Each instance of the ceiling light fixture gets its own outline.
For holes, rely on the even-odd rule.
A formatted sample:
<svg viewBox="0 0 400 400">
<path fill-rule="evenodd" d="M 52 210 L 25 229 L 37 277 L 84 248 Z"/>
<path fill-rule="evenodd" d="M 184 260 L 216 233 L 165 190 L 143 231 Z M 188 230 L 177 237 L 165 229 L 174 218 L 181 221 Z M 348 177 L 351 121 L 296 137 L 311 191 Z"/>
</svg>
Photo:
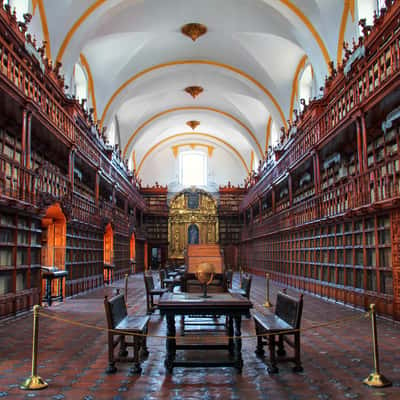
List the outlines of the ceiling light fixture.
<svg viewBox="0 0 400 400">
<path fill-rule="evenodd" d="M 190 120 L 192 121 L 187 121 L 186 124 L 187 125 L 194 131 L 196 128 L 196 127 L 200 125 L 200 121 L 194 120 Z"/>
<path fill-rule="evenodd" d="M 184 91 L 191 95 L 193 98 L 194 99 L 205 90 L 200 86 L 189 86 L 184 89 Z"/>
<path fill-rule="evenodd" d="M 182 34 L 186 35 L 192 39 L 192 41 L 196 41 L 199 37 L 203 35 L 207 32 L 207 28 L 205 25 L 198 23 L 190 23 L 183 25 L 181 29 Z"/>
</svg>

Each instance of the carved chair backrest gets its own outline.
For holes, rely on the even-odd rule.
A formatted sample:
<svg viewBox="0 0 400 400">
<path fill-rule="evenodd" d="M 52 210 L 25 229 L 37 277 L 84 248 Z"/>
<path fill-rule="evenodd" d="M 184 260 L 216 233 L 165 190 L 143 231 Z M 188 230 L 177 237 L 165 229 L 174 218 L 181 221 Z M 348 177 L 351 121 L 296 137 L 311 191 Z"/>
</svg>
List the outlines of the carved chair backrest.
<svg viewBox="0 0 400 400">
<path fill-rule="evenodd" d="M 296 329 L 300 328 L 301 319 L 303 304 L 303 294 L 300 295 L 299 299 L 294 298 L 284 293 L 279 292 L 277 296 L 277 301 L 276 305 L 275 314 L 280 318 Z"/>
<path fill-rule="evenodd" d="M 152 274 L 146 274 L 145 272 L 144 277 L 144 279 L 145 283 L 146 291 L 149 292 L 149 291 L 154 289 L 154 282 Z"/>
<path fill-rule="evenodd" d="M 246 294 L 245 295 L 248 299 L 250 295 L 251 284 L 252 280 L 252 276 L 250 275 L 246 275 L 246 274 L 242 276 L 241 281 L 241 289 L 245 291 Z"/>
<path fill-rule="evenodd" d="M 232 282 L 233 277 L 233 273 L 232 269 L 227 269 L 225 272 L 225 278 L 227 286 L 230 287 Z"/>
<path fill-rule="evenodd" d="M 121 321 L 123 319 L 127 316 L 127 310 L 125 301 L 123 293 L 115 296 L 110 299 L 105 295 L 104 304 L 106 313 L 108 328 L 113 330 Z"/>
<path fill-rule="evenodd" d="M 163 281 L 167 278 L 167 274 L 165 269 L 161 268 L 159 270 L 160 281 L 163 282 L 165 282 Z"/>
</svg>

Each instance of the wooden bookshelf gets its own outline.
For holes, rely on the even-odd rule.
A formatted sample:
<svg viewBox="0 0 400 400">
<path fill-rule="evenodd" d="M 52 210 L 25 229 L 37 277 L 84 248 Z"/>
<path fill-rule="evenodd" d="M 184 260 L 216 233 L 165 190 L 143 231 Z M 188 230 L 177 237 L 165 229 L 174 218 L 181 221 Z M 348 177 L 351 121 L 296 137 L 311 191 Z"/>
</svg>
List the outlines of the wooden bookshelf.
<svg viewBox="0 0 400 400">
<path fill-rule="evenodd" d="M 2 209 L 0 216 L 0 315 L 6 315 L 13 314 L 28 309 L 34 305 L 39 303 L 40 283 L 40 254 L 41 246 L 40 242 L 41 234 L 41 228 L 39 219 L 30 216 L 12 213 L 8 213 Z M 16 300 L 12 303 L 6 301 L 11 295 Z"/>
<path fill-rule="evenodd" d="M 103 233 L 97 229 L 77 222 L 76 223 L 68 224 L 67 229 L 66 263 L 66 269 L 68 273 L 66 284 L 66 296 L 70 296 L 78 293 L 87 290 L 103 285 Z"/>
</svg>

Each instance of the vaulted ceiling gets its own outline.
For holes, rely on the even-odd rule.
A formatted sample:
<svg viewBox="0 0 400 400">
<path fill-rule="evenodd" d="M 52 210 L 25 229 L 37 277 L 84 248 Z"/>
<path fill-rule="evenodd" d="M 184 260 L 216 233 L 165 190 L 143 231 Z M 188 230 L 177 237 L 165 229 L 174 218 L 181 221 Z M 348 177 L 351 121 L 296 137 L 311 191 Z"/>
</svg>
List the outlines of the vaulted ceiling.
<svg viewBox="0 0 400 400">
<path fill-rule="evenodd" d="M 34 17 L 31 26 L 37 37 L 48 40 L 48 57 L 62 62 L 66 80 L 72 86 L 74 65 L 80 62 L 88 75 L 90 103 L 95 107 L 98 119 L 103 126 L 109 126 L 117 119 L 121 147 L 125 156 L 132 158 L 133 151 L 136 167 L 147 184 L 158 180 L 165 184 L 171 178 L 164 172 L 174 164 L 173 146 L 197 143 L 212 146 L 220 151 L 215 153 L 221 167 L 214 171 L 216 176 L 221 172 L 220 181 L 228 178 L 234 183 L 242 182 L 251 167 L 250 162 L 261 158 L 270 139 L 272 127 L 276 130 L 286 125 L 295 104 L 297 83 L 302 69 L 309 63 L 313 67 L 314 95 L 318 95 L 318 88 L 323 85 L 329 61 L 341 58 L 341 42 L 356 35 L 355 0 L 74 0 L 32 0 Z M 181 33 L 181 27 L 189 23 L 200 23 L 206 26 L 207 32 L 195 41 Z M 183 89 L 192 86 L 200 86 L 203 90 L 195 99 Z M 194 131 L 185 123 L 195 119 L 201 123 Z"/>
</svg>

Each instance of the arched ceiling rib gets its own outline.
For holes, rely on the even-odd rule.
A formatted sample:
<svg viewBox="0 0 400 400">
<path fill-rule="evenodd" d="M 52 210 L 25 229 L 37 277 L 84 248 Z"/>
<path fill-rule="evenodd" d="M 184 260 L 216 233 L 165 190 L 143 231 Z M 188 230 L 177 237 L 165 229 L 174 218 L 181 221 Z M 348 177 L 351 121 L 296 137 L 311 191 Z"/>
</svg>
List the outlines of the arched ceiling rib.
<svg viewBox="0 0 400 400">
<path fill-rule="evenodd" d="M 247 165 L 245 160 L 239 151 L 233 146 L 229 143 L 222 139 L 214 135 L 208 133 L 198 132 L 195 133 L 191 132 L 183 132 L 179 133 L 175 133 L 159 141 L 149 148 L 149 149 L 142 157 L 139 162 L 137 171 L 139 175 L 144 163 L 149 156 L 160 147 L 170 142 L 174 141 L 174 144 L 187 145 L 191 143 L 195 142 L 200 139 L 207 139 L 211 143 L 225 147 L 235 156 L 240 160 L 242 166 L 245 172 L 249 174 L 249 168 Z"/>
<path fill-rule="evenodd" d="M 166 124 L 172 125 L 169 118 L 172 113 L 178 113 L 186 115 L 186 118 L 179 118 L 183 121 L 188 121 L 191 116 L 200 120 L 202 120 L 201 115 L 198 116 L 199 112 L 207 117 L 208 112 L 216 114 L 223 120 L 227 118 L 231 119 L 235 125 L 238 125 L 240 129 L 246 132 L 242 135 L 248 138 L 249 142 L 251 142 L 250 146 L 255 148 L 255 151 L 259 151 L 259 156 L 262 157 L 263 153 L 261 146 L 253 132 L 240 120 L 233 115 L 224 111 L 209 107 L 189 106 L 187 107 L 179 107 L 166 110 L 154 115 L 139 126 L 132 134 L 129 138 L 123 150 L 123 156 L 126 156 L 132 144 L 133 140 L 152 123 L 158 119 L 165 118 L 167 119 Z M 173 126 L 171 126 L 172 130 Z"/>
<path fill-rule="evenodd" d="M 183 118 L 201 114 L 201 132 L 214 135 L 230 144 L 232 135 L 240 137 L 238 151 L 244 158 L 253 151 L 260 157 L 267 144 L 272 122 L 278 127 L 287 126 L 287 120 L 291 118 L 296 81 L 299 69 L 306 58 L 313 66 L 316 87 L 322 86 L 329 60 L 337 58 L 338 38 L 343 37 L 343 7 L 337 7 L 336 0 L 205 0 L 58 0 L 37 0 L 34 4 L 42 4 L 41 14 L 45 13 L 47 17 L 48 35 L 53 57 L 62 62 L 67 84 L 73 89 L 73 67 L 81 58 L 90 77 L 90 92 L 97 107 L 98 117 L 106 127 L 116 114 L 120 123 L 121 145 L 127 157 L 134 148 L 136 154 L 145 154 L 156 142 L 182 130 Z M 189 22 L 199 22 L 207 26 L 208 32 L 194 42 L 180 33 L 181 26 Z M 204 92 L 194 100 L 182 90 L 191 85 L 203 86 Z M 154 116 L 171 109 L 179 109 L 183 112 L 169 112 L 159 117 L 161 121 L 152 121 Z M 221 118 L 217 118 L 210 109 L 219 110 Z M 41 17 L 35 14 L 33 26 L 38 26 L 35 20 Z"/>
</svg>

